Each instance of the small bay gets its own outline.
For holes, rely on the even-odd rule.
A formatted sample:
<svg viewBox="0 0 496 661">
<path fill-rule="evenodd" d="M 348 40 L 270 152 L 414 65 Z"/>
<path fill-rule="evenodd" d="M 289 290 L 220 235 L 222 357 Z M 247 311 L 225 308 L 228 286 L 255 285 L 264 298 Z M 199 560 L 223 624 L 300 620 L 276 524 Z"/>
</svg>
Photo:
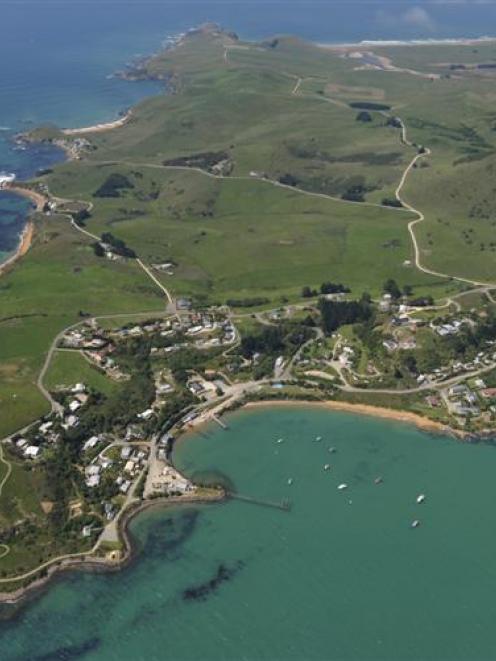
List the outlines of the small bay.
<svg viewBox="0 0 496 661">
<path fill-rule="evenodd" d="M 432 436 L 407 425 L 302 405 L 244 410 L 227 417 L 228 432 L 213 424 L 191 434 L 177 445 L 174 462 L 189 475 L 213 473 L 228 480 L 241 495 L 272 503 L 291 500 L 291 511 L 233 500 L 220 504 L 150 510 L 139 516 L 130 526 L 138 544 L 138 556 L 132 567 L 115 574 L 73 574 L 56 582 L 43 596 L 0 627 L 0 658 L 5 659 L 47 658 L 130 659 L 443 659 L 492 658 L 495 643 L 493 594 L 496 588 L 494 503 L 496 450 L 488 444 L 471 445 L 440 436 Z M 420 492 L 427 496 L 423 505 L 415 502 Z M 416 530 L 409 527 L 415 518 L 422 523 Z"/>
</svg>

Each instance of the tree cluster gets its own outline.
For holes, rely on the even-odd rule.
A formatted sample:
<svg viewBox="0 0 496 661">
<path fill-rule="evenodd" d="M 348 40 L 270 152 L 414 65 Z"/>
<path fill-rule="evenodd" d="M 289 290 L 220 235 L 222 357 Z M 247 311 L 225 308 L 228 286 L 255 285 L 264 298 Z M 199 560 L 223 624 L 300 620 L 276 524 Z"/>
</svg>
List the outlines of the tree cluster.
<svg viewBox="0 0 496 661">
<path fill-rule="evenodd" d="M 337 330 L 340 326 L 366 321 L 372 318 L 373 314 L 373 308 L 368 296 L 363 296 L 359 301 L 335 301 L 323 299 L 319 300 L 319 307 L 321 314 L 322 325 L 323 329 L 326 334 L 331 334 Z"/>
</svg>

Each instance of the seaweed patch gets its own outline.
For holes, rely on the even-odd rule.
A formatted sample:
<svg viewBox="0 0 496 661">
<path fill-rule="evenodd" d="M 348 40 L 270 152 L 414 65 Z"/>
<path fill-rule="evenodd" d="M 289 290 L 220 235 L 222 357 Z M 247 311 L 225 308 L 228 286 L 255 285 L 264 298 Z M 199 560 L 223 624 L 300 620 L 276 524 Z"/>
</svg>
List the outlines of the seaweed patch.
<svg viewBox="0 0 496 661">
<path fill-rule="evenodd" d="M 172 516 L 155 523 L 146 540 L 144 551 L 149 556 L 163 559 L 164 555 L 170 560 L 176 559 L 179 548 L 190 536 L 194 529 L 199 513 L 194 510 L 188 510 L 178 515 Z"/>
<path fill-rule="evenodd" d="M 81 657 L 91 652 L 94 652 L 101 644 L 101 638 L 93 637 L 81 643 L 82 644 L 63 646 L 51 652 L 37 656 L 32 657 L 32 661 L 70 661 Z"/>
<path fill-rule="evenodd" d="M 233 567 L 229 567 L 222 563 L 219 565 L 215 574 L 210 580 L 195 586 L 185 589 L 182 594 L 184 600 L 188 601 L 193 600 L 205 601 L 210 595 L 217 591 L 222 584 L 230 580 L 244 567 L 244 563 L 242 561 L 238 561 Z"/>
</svg>

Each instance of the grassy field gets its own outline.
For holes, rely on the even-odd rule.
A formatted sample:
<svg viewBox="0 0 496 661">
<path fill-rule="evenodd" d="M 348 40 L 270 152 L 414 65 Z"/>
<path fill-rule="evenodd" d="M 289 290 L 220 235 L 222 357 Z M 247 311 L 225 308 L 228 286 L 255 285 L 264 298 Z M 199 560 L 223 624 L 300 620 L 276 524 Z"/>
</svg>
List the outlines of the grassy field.
<svg viewBox="0 0 496 661">
<path fill-rule="evenodd" d="M 47 412 L 48 406 L 36 387 L 36 379 L 47 351 L 57 332 L 81 319 L 80 313 L 88 314 L 119 313 L 164 309 L 164 300 L 160 291 L 134 262 L 119 263 L 96 259 L 87 240 L 76 232 L 64 217 L 38 219 L 35 244 L 15 269 L 1 278 L 0 355 L 0 436 L 7 434 Z"/>
<path fill-rule="evenodd" d="M 407 212 L 330 200 L 275 186 L 269 182 L 247 179 L 214 179 L 197 172 L 143 168 L 141 177 L 132 174 L 135 170 L 121 166 L 117 170 L 134 182 L 134 189 L 118 199 L 97 202 L 87 229 L 97 234 L 108 231 L 123 239 L 148 263 L 175 262 L 174 276 L 159 276 L 174 293 L 203 295 L 216 302 L 223 302 L 230 298 L 263 295 L 277 302 L 281 295 L 296 297 L 304 285 L 316 286 L 325 280 L 343 281 L 360 294 L 365 287 L 378 294 L 386 278 L 392 277 L 421 289 L 443 286 L 438 279 L 426 276 L 402 264 L 413 257 L 406 225 L 414 217 Z M 85 176 L 79 179 L 79 191 L 89 199 L 92 192 L 114 167 L 99 169 L 89 165 L 81 169 Z M 154 182 L 160 192 L 157 199 L 147 203 L 139 201 Z"/>
<path fill-rule="evenodd" d="M 339 197 L 359 188 L 365 200 L 376 203 L 393 196 L 396 185 L 414 150 L 401 144 L 399 130 L 387 125 L 387 113 L 370 111 L 370 122 L 357 121 L 358 110 L 350 103 L 382 103 L 405 120 L 411 140 L 430 147 L 433 153 L 411 174 L 404 191 L 407 200 L 426 214 L 426 221 L 417 229 L 423 265 L 435 270 L 477 280 L 490 280 L 496 264 L 496 244 L 493 236 L 496 217 L 491 174 L 496 164 L 496 119 L 491 73 L 475 74 L 440 68 L 437 64 L 491 62 L 496 48 L 492 43 L 476 46 L 439 46 L 378 49 L 378 53 L 392 58 L 394 64 L 429 73 L 441 72 L 442 78 L 434 80 L 406 73 L 359 69 L 357 59 L 341 57 L 339 52 L 314 46 L 293 38 L 280 38 L 276 44 L 248 44 L 234 41 L 224 34 L 199 34 L 191 37 L 179 48 L 151 59 L 145 72 L 164 77 L 172 75 L 177 93 L 141 102 L 124 128 L 91 137 L 95 150 L 89 153 L 84 163 L 61 167 L 48 181 L 53 190 L 61 195 L 92 194 L 102 182 L 102 174 L 125 166 L 156 181 L 138 194 L 116 199 L 112 219 L 103 205 L 101 216 L 124 232 L 130 231 L 132 217 L 163 214 L 162 244 L 167 243 L 170 231 L 177 236 L 168 216 L 181 221 L 203 213 L 209 232 L 212 198 L 227 195 L 213 184 L 198 177 L 184 180 L 178 173 L 176 191 L 167 186 L 167 177 L 156 166 L 173 159 L 208 153 L 224 154 L 229 161 L 229 177 L 246 176 L 254 172 L 276 181 L 289 173 L 298 188 Z M 202 289 L 216 290 L 208 269 L 200 263 L 187 266 L 207 281 Z M 188 291 L 187 278 L 178 278 L 177 291 Z M 294 285 L 289 282 L 281 287 L 285 296 Z M 262 274 L 265 270 L 263 249 L 259 255 Z M 296 211 L 300 215 L 309 213 L 302 203 Z M 158 234 L 146 232 L 151 244 Z M 384 210 L 384 221 L 396 218 Z M 344 207 L 337 212 L 345 218 L 349 217 Z M 243 287 L 234 273 L 233 285 Z M 351 272 L 355 272 L 354 262 L 347 259 Z M 160 188 L 159 200 L 151 200 Z M 194 231 L 185 233 L 190 241 Z"/>
<path fill-rule="evenodd" d="M 110 394 L 118 388 L 119 384 L 105 376 L 103 373 L 89 363 L 80 352 L 72 351 L 58 351 L 54 356 L 49 369 L 46 375 L 45 382 L 46 387 L 51 390 L 55 390 L 59 388 L 69 387 L 77 383 L 83 383 L 87 386 L 95 390 L 104 394 Z"/>
</svg>

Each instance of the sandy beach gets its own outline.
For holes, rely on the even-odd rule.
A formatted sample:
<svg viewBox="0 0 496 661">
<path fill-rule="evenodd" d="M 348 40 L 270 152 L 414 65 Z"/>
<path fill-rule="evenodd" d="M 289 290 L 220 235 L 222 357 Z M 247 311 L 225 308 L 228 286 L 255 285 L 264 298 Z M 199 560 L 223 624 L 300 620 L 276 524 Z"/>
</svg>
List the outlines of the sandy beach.
<svg viewBox="0 0 496 661">
<path fill-rule="evenodd" d="M 0 276 L 4 274 L 17 260 L 27 253 L 31 245 L 34 233 L 34 222 L 28 221 L 22 232 L 18 248 L 14 254 L 4 262 L 0 263 Z"/>
<path fill-rule="evenodd" d="M 358 42 L 342 43 L 335 43 L 315 42 L 320 47 L 333 50 L 360 49 L 375 47 L 373 48 L 428 46 L 474 46 L 484 44 L 492 43 L 496 41 L 496 37 L 477 37 L 475 38 L 415 39 L 409 40 L 363 40 Z"/>
<path fill-rule="evenodd" d="M 14 184 L 5 187 L 5 189 L 11 192 L 29 199 L 34 203 L 36 207 L 36 211 L 42 211 L 47 200 L 47 198 L 42 194 L 33 190 Z"/>
<path fill-rule="evenodd" d="M 62 132 L 64 135 L 71 136 L 85 135 L 86 134 L 102 132 L 124 126 L 129 120 L 132 114 L 130 110 L 122 117 L 116 120 L 91 126 L 71 129 L 63 129 Z"/>
<path fill-rule="evenodd" d="M 250 402 L 245 405 L 249 408 L 260 407 L 279 407 L 300 405 L 301 406 L 310 406 L 323 407 L 329 409 L 376 417 L 413 424 L 422 430 L 446 434 L 447 433 L 459 436 L 463 436 L 462 432 L 457 432 L 444 424 L 436 422 L 417 414 L 410 412 L 363 404 L 358 404 L 340 401 L 330 400 L 322 402 L 307 402 L 303 400 L 277 400 L 271 401 Z"/>
<path fill-rule="evenodd" d="M 0 264 L 0 276 L 4 274 L 15 262 L 27 253 L 32 243 L 34 235 L 34 223 L 28 220 L 20 236 L 18 247 L 15 253 L 5 261 Z M 7 186 L 5 189 L 27 198 L 31 200 L 36 206 L 36 211 L 41 211 L 45 205 L 46 199 L 43 195 L 34 191 L 13 185 L 14 186 Z"/>
</svg>

